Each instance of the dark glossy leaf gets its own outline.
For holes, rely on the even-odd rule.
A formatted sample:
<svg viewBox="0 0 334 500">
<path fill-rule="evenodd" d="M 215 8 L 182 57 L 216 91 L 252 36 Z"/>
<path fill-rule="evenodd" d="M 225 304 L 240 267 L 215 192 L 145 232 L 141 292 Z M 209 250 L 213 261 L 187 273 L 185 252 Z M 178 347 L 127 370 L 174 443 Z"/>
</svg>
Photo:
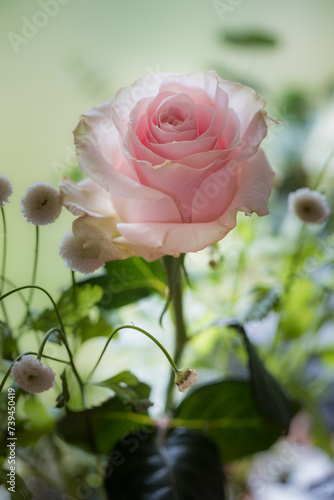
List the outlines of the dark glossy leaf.
<svg viewBox="0 0 334 500">
<path fill-rule="evenodd" d="M 231 32 L 224 32 L 222 36 L 224 41 L 228 43 L 246 47 L 249 48 L 270 48 L 275 47 L 278 43 L 278 39 L 271 34 L 262 31 L 256 30 L 257 31 L 250 30 L 245 31 Z"/>
<path fill-rule="evenodd" d="M 183 429 L 177 429 L 165 439 L 150 439 L 144 434 L 135 433 L 124 438 L 110 454 L 107 470 L 106 487 L 107 496 L 109 500 L 218 500 L 224 500 L 224 479 L 218 451 L 214 444 L 202 434 Z"/>
<path fill-rule="evenodd" d="M 275 378 L 268 372 L 258 355 L 256 350 L 249 340 L 244 329 L 241 325 L 236 323 L 230 325 L 240 333 L 243 339 L 248 355 L 249 367 L 251 378 L 251 383 L 255 398 L 261 411 L 266 418 L 275 421 L 288 428 L 291 418 L 290 404 L 282 388 Z"/>
<path fill-rule="evenodd" d="M 61 374 L 60 376 L 62 384 L 62 392 L 56 399 L 56 408 L 61 408 L 65 406 L 68 402 L 70 398 L 66 374 L 66 367 Z"/>
<path fill-rule="evenodd" d="M 65 417 L 58 422 L 57 426 L 57 430 L 61 437 L 67 442 L 88 451 L 98 453 L 105 454 L 109 453 L 110 449 L 125 435 L 134 430 L 142 428 L 146 421 L 149 425 L 151 421 L 146 415 L 133 412 L 133 406 L 129 404 L 124 404 L 119 398 L 113 397 L 100 406 L 84 411 L 74 412 L 68 411 Z M 150 389 L 146 384 L 140 383 L 136 387 L 138 399 L 136 410 L 145 412 L 147 408 L 147 402 L 149 397 Z"/>
<path fill-rule="evenodd" d="M 197 388 L 185 398 L 175 412 L 175 418 L 181 420 L 183 425 L 195 425 L 206 431 L 208 437 L 212 439 L 219 448 L 224 463 L 247 456 L 270 447 L 282 434 L 283 430 L 280 425 L 266 421 L 259 409 L 249 382 L 238 380 L 224 380 Z"/>
<path fill-rule="evenodd" d="M 79 286 L 89 283 L 93 285 L 98 285 L 103 288 L 103 297 L 99 304 L 103 309 L 111 309 L 123 306 L 148 296 L 153 293 L 159 293 L 164 297 L 166 284 L 165 272 L 162 262 L 158 260 L 150 263 L 139 257 L 134 257 L 124 260 L 118 260 L 110 262 L 105 265 L 106 274 L 102 276 L 90 278 L 78 284 Z"/>
</svg>

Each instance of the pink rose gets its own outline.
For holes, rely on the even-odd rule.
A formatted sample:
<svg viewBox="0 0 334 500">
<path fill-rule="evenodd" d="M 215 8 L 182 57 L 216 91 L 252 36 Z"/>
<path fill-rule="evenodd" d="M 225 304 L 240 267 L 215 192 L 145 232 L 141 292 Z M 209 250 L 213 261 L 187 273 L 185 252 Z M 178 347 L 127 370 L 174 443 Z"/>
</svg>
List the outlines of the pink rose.
<svg viewBox="0 0 334 500">
<path fill-rule="evenodd" d="M 64 205 L 80 218 L 73 223 L 73 233 L 88 245 L 99 246 L 99 260 L 105 262 L 138 254 L 150 261 L 167 254 L 176 256 L 181 253 L 198 251 L 222 239 L 236 224 L 236 214 L 241 210 L 250 215 L 254 212 L 261 216 L 268 214 L 268 200 L 274 175 L 259 145 L 267 133 L 268 118 L 264 109 L 265 101 L 250 88 L 221 79 L 214 71 L 183 74 L 158 73 L 145 76 L 130 86 L 120 89 L 112 99 L 93 108 L 83 115 L 74 133 L 78 160 L 83 172 L 90 178 L 76 184 L 67 179 L 62 180 L 61 187 Z"/>
</svg>

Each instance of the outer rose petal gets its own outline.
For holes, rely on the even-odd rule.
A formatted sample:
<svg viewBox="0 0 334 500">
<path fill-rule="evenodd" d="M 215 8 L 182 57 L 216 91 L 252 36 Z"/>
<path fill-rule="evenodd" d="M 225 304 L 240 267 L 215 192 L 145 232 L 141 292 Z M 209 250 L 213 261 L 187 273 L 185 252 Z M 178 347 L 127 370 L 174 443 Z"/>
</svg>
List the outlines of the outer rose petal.
<svg viewBox="0 0 334 500">
<path fill-rule="evenodd" d="M 238 187 L 234 197 L 230 204 L 217 220 L 210 222 L 171 224 L 147 223 L 117 223 L 117 230 L 130 242 L 154 248 L 164 254 L 177 255 L 181 253 L 198 251 L 222 239 L 236 224 L 236 216 L 238 211 L 242 210 L 248 215 L 254 212 L 261 216 L 268 214 L 268 200 L 274 176 L 272 171 L 262 150 L 259 150 L 257 154 L 249 160 L 240 164 L 235 172 L 238 179 Z M 231 170 L 232 178 L 235 171 Z"/>
<path fill-rule="evenodd" d="M 80 216 L 87 214 L 97 217 L 107 217 L 115 214 L 110 194 L 99 185 L 87 178 L 77 183 L 75 183 L 66 177 L 65 176 L 59 184 L 63 205 L 71 212 L 75 215 Z"/>
<path fill-rule="evenodd" d="M 248 216 L 255 212 L 260 216 L 269 215 L 268 205 L 268 201 L 274 178 L 274 173 L 271 168 L 262 149 L 259 149 L 257 154 L 248 160 L 242 163 L 238 166 L 239 178 L 239 184 L 235 196 L 226 212 L 236 209 L 244 211 Z"/>
<path fill-rule="evenodd" d="M 172 255 L 177 256 L 181 253 L 192 252 L 197 252 L 222 239 L 232 228 L 226 226 L 220 221 L 205 223 L 184 223 L 180 224 L 160 223 L 140 223 L 136 224 L 128 223 L 119 223 L 117 227 L 119 231 L 129 242 L 153 248 L 162 255 Z"/>
</svg>

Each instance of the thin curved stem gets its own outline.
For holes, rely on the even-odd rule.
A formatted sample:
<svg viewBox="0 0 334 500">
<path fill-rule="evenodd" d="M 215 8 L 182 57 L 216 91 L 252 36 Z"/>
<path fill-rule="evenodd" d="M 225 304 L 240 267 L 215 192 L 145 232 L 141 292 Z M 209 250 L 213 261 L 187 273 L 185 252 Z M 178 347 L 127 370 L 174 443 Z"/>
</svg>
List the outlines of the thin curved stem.
<svg viewBox="0 0 334 500">
<path fill-rule="evenodd" d="M 51 295 L 43 288 L 36 285 L 26 285 L 24 286 L 18 287 L 8 292 L 1 296 L 0 297 L 0 302 L 4 299 L 13 294 L 25 289 L 29 289 L 32 288 L 40 290 L 44 292 L 48 297 L 52 303 L 53 306 L 57 316 L 60 326 L 60 327 L 64 334 L 66 340 L 66 335 L 64 326 L 60 315 L 56 304 Z M 67 344 L 67 339 L 66 342 Z"/>
<path fill-rule="evenodd" d="M 73 372 L 77 380 L 80 387 L 83 402 L 83 406 L 85 406 L 84 403 L 84 393 L 83 389 L 84 385 L 79 374 L 78 373 L 73 360 L 73 356 L 63 332 L 60 329 L 56 328 L 52 328 L 45 334 L 42 340 L 39 350 L 37 354 L 37 359 L 41 359 L 43 351 L 47 341 L 48 341 L 49 337 L 54 333 L 58 333 L 62 340 L 68 353 L 69 357 L 70 364 L 73 370 Z"/>
<path fill-rule="evenodd" d="M 131 329 L 139 332 L 143 334 L 152 340 L 160 349 L 164 354 L 169 362 L 171 366 L 173 371 L 176 373 L 179 371 L 176 364 L 173 359 L 163 345 L 152 335 L 146 331 L 139 327 L 132 325 L 124 325 L 115 329 L 108 338 L 104 347 L 95 365 L 89 375 L 88 379 L 90 378 L 96 369 L 102 358 L 110 342 L 115 335 L 120 331 L 124 329 Z"/>
<path fill-rule="evenodd" d="M 36 232 L 35 233 L 35 244 L 34 261 L 32 277 L 31 281 L 31 285 L 34 286 L 36 282 L 37 270 L 38 259 L 39 243 L 39 226 L 36 225 L 35 228 Z M 30 291 L 28 301 L 28 309 L 27 314 L 29 314 L 29 312 L 31 305 L 33 297 L 34 292 L 34 288 L 31 288 Z"/>
</svg>

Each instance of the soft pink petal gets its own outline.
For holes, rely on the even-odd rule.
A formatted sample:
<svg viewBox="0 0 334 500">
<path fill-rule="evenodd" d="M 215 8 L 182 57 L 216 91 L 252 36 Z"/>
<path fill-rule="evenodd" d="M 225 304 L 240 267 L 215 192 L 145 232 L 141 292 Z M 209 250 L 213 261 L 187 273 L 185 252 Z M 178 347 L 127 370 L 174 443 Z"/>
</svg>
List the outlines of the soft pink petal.
<svg viewBox="0 0 334 500">
<path fill-rule="evenodd" d="M 99 185 L 88 178 L 76 183 L 65 177 L 59 184 L 63 205 L 71 212 L 75 215 L 80 216 L 87 214 L 97 217 L 106 217 L 114 214 L 114 210 L 110 194 Z"/>
<path fill-rule="evenodd" d="M 191 209 L 191 219 L 193 223 L 204 222 L 209 222 L 218 219 L 223 215 L 230 205 L 236 193 L 238 185 L 238 180 L 237 176 L 231 174 L 231 170 L 224 168 L 220 168 L 219 170 L 206 177 L 197 190 L 192 202 Z"/>
<path fill-rule="evenodd" d="M 225 225 L 218 221 L 207 223 L 199 223 L 195 224 L 187 223 L 180 224 L 146 223 L 130 224 L 121 223 L 117 225 L 119 231 L 130 243 L 146 246 L 154 249 L 162 254 L 173 255 L 177 256 L 181 253 L 190 252 L 195 252 L 205 248 L 209 245 L 221 240 L 232 228 Z"/>
<path fill-rule="evenodd" d="M 200 71 L 183 74 L 175 74 L 168 77 L 163 81 L 160 88 L 165 91 L 176 92 L 188 91 L 197 103 L 211 104 L 215 101 L 218 85 L 218 74 L 214 71 L 203 72 L 201 71 Z"/>
<path fill-rule="evenodd" d="M 219 77 L 218 76 L 219 86 L 223 91 L 227 93 L 229 100 L 229 107 L 235 110 L 239 118 L 241 128 L 240 133 L 242 137 L 254 116 L 257 113 L 264 110 L 265 100 L 252 89 L 237 82 L 230 82 Z"/>
<path fill-rule="evenodd" d="M 136 199 L 113 196 L 113 202 L 118 214 L 122 221 L 141 222 L 145 221 L 164 222 L 181 222 L 181 216 L 179 210 L 174 201 L 170 197 L 161 195 L 161 198 L 157 199 Z"/>
<path fill-rule="evenodd" d="M 156 96 L 162 83 L 168 78 L 172 76 L 175 73 L 158 73 L 148 74 L 134 82 L 132 85 L 122 88 L 116 93 L 113 105 L 113 120 L 121 136 L 124 137 L 130 120 L 130 116 L 137 103 L 142 99 Z"/>
<path fill-rule="evenodd" d="M 246 161 L 241 163 L 237 168 L 239 184 L 234 198 L 232 201 L 228 210 L 232 210 L 236 209 L 244 211 L 248 216 L 254 212 L 261 216 L 269 214 L 268 205 L 268 201 L 274 178 L 274 173 L 271 168 L 263 151 L 259 149 L 256 155 Z"/>
<path fill-rule="evenodd" d="M 143 186 L 135 179 L 136 175 L 125 161 L 119 150 L 113 150 L 111 160 L 112 164 L 107 161 L 101 153 L 100 148 L 92 140 L 92 124 L 90 120 L 90 115 L 88 112 L 80 121 L 75 133 L 75 143 L 77 147 L 77 156 L 80 166 L 87 176 L 97 183 L 110 193 L 128 198 L 145 199 L 159 199 L 166 196 L 149 187 Z M 116 135 L 113 130 L 112 135 Z"/>
</svg>

